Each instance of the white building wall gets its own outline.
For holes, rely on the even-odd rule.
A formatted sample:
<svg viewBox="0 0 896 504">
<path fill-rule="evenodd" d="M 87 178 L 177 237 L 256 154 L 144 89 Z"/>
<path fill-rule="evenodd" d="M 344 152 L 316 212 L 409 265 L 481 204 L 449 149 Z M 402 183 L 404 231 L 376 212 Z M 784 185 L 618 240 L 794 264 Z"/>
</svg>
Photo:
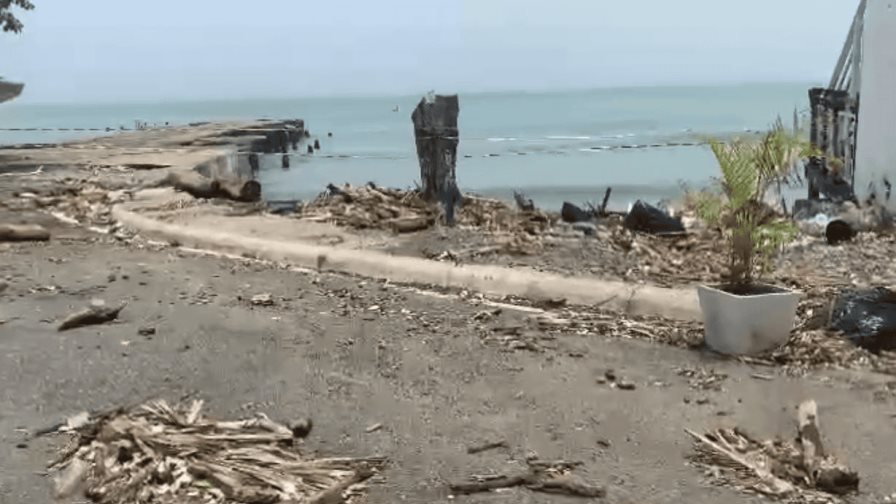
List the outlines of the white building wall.
<svg viewBox="0 0 896 504">
<path fill-rule="evenodd" d="M 896 211 L 896 187 L 887 199 L 887 183 L 896 185 L 896 0 L 868 0 L 864 22 L 857 139 L 856 151 L 855 188 L 860 201 L 864 201 L 872 194 L 876 194 L 875 200 L 884 204 L 892 211 Z"/>
</svg>

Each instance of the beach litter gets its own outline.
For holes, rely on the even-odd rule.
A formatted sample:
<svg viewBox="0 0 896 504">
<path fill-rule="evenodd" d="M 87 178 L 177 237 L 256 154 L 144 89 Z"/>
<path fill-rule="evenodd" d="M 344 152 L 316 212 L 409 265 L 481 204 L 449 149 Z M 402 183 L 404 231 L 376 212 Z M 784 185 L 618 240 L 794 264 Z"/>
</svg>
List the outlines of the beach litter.
<svg viewBox="0 0 896 504">
<path fill-rule="evenodd" d="M 275 422 L 260 412 L 250 419 L 231 421 L 217 421 L 202 414 L 203 401 L 197 401 L 174 408 L 164 401 L 151 401 L 132 408 L 121 408 L 97 414 L 65 430 L 74 434 L 70 442 L 50 468 L 56 472 L 56 498 L 67 498 L 81 492 L 93 502 L 104 504 L 147 503 L 206 503 L 215 504 L 250 503 L 331 504 L 349 502 L 363 491 L 362 483 L 383 468 L 385 460 L 381 458 L 308 458 L 299 451 L 297 445 L 308 432 L 303 421 L 294 428 Z"/>
<path fill-rule="evenodd" d="M 606 490 L 603 486 L 591 484 L 572 474 L 572 470 L 582 465 L 582 462 L 558 461 L 544 461 L 530 457 L 527 461 L 528 471 L 514 475 L 505 475 L 501 474 L 471 477 L 469 482 L 449 484 L 449 488 L 453 495 L 466 495 L 493 491 L 521 486 L 536 492 L 564 495 L 572 497 L 595 498 L 601 498 L 606 496 Z"/>
<path fill-rule="evenodd" d="M 108 307 L 103 300 L 96 299 L 91 301 L 91 305 L 64 318 L 58 326 L 58 331 L 64 331 L 90 325 L 97 325 L 106 323 L 115 320 L 123 309 L 126 307 L 126 303 L 122 303 L 114 307 Z"/>
<path fill-rule="evenodd" d="M 721 428 L 703 435 L 690 430 L 685 431 L 695 440 L 695 450 L 690 459 L 693 465 L 703 470 L 715 483 L 734 487 L 744 492 L 760 494 L 794 503 L 835 503 L 843 501 L 843 497 L 857 492 L 859 488 L 859 475 L 826 450 L 819 430 L 817 406 L 814 400 L 808 400 L 798 405 L 798 431 L 796 440 L 792 442 L 779 439 L 759 441 L 739 428 Z"/>
<path fill-rule="evenodd" d="M 441 211 L 439 205 L 425 200 L 419 190 L 405 190 L 386 188 L 371 183 L 356 187 L 349 185 L 337 186 L 329 184 L 326 191 L 313 200 L 297 207 L 296 216 L 301 219 L 331 222 L 337 225 L 359 229 L 383 229 L 402 233 L 419 231 L 431 228 L 439 221 Z M 551 220 L 547 214 L 538 210 L 520 211 L 503 201 L 465 195 L 456 216 L 456 225 L 479 228 L 491 231 L 521 232 L 536 235 L 549 228 Z"/>
</svg>

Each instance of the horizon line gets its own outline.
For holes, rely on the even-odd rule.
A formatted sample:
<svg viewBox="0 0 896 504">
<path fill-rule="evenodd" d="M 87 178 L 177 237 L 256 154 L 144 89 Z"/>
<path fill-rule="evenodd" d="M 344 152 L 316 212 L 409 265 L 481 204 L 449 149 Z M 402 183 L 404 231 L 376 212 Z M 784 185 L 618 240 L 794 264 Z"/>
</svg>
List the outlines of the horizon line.
<svg viewBox="0 0 896 504">
<path fill-rule="evenodd" d="M 389 92 L 381 93 L 351 92 L 323 94 L 269 96 L 234 96 L 214 98 L 189 97 L 159 98 L 144 98 L 101 101 L 88 100 L 72 101 L 43 101 L 15 100 L 8 102 L 8 106 L 26 105 L 31 106 L 94 106 L 172 104 L 187 103 L 219 103 L 249 101 L 273 101 L 341 99 L 359 99 L 406 98 L 426 95 L 426 91 L 416 93 L 410 92 Z M 584 93 L 596 91 L 670 89 L 732 88 L 750 86 L 771 86 L 800 85 L 809 88 L 818 83 L 808 79 L 804 81 L 790 80 L 772 81 L 768 80 L 695 83 L 670 83 L 572 87 L 560 88 L 536 88 L 461 90 L 455 91 L 450 94 L 467 95 L 529 94 L 534 95 L 568 93 Z"/>
</svg>

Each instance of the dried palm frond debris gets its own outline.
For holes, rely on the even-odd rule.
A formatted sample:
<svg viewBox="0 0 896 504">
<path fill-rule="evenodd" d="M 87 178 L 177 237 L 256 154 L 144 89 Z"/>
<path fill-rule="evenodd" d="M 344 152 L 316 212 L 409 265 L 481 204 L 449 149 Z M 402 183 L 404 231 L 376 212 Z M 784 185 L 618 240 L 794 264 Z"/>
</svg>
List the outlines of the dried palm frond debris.
<svg viewBox="0 0 896 504">
<path fill-rule="evenodd" d="M 760 441 L 738 428 L 719 429 L 703 435 L 687 429 L 687 433 L 695 439 L 695 451 L 691 458 L 693 464 L 702 469 L 717 483 L 732 486 L 742 491 L 761 494 L 795 503 L 818 503 L 841 502 L 842 497 L 857 492 L 859 485 L 859 475 L 827 452 L 822 441 L 818 423 L 817 404 L 811 399 L 800 404 L 798 411 L 798 431 L 796 440 L 791 442 L 778 439 Z"/>
<path fill-rule="evenodd" d="M 250 420 L 218 421 L 202 415 L 202 401 L 194 401 L 189 405 L 172 407 L 164 401 L 153 401 L 134 407 L 95 415 L 70 430 L 74 435 L 71 443 L 50 467 L 58 471 L 55 494 L 61 499 L 81 491 L 94 502 L 103 504 L 146 503 L 301 503 L 316 504 L 344 502 L 361 489 L 360 484 L 381 469 L 386 461 L 380 458 L 310 458 L 303 456 L 297 448 L 298 440 L 308 434 L 309 422 L 300 422 L 292 428 L 274 421 L 260 413 Z"/>
<path fill-rule="evenodd" d="M 386 229 L 401 233 L 420 231 L 433 227 L 439 219 L 440 209 L 438 205 L 425 200 L 419 191 L 385 188 L 371 183 L 357 188 L 347 184 L 340 187 L 329 183 L 326 191 L 310 202 L 297 206 L 296 216 L 302 219 L 332 222 L 337 225 L 359 229 Z M 495 232 L 539 234 L 550 226 L 551 220 L 548 215 L 536 209 L 519 210 L 501 201 L 469 195 L 465 195 L 456 217 L 457 225 L 473 227 Z"/>
</svg>

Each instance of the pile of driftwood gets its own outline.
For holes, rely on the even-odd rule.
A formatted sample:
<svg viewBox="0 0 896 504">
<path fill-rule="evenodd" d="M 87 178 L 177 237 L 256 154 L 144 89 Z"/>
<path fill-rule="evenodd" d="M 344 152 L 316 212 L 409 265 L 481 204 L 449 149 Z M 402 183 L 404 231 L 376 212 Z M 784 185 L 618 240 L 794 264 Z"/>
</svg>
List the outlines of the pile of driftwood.
<svg viewBox="0 0 896 504">
<path fill-rule="evenodd" d="M 59 471 L 56 481 L 57 498 L 66 498 L 80 491 L 95 502 L 104 504 L 145 503 L 292 503 L 323 504 L 340 503 L 361 490 L 360 484 L 382 468 L 385 460 L 344 458 L 314 459 L 304 457 L 295 446 L 310 430 L 310 421 L 302 421 L 291 427 L 274 422 L 262 413 L 249 420 L 215 421 L 202 415 L 202 401 L 195 401 L 189 406 L 173 408 L 162 400 L 139 406 L 81 418 L 72 425 L 62 426 L 75 433 L 73 441 L 50 467 Z"/>
<path fill-rule="evenodd" d="M 762 494 L 778 498 L 787 498 L 792 502 L 836 502 L 841 497 L 858 491 L 859 477 L 857 473 L 839 461 L 826 450 L 819 430 L 817 406 L 815 401 L 809 400 L 800 405 L 798 411 L 798 434 L 795 442 L 780 440 L 758 441 L 740 429 L 721 429 L 705 434 L 687 431 L 695 440 L 695 454 L 691 457 L 694 463 L 715 478 L 717 482 L 734 486 L 741 490 Z"/>
<path fill-rule="evenodd" d="M 371 183 L 360 187 L 328 185 L 327 190 L 312 201 L 298 206 L 296 213 L 300 219 L 331 222 L 338 225 L 360 229 L 383 229 L 401 233 L 415 232 L 433 227 L 439 220 L 441 211 L 439 205 L 425 200 L 420 192 L 415 190 L 402 190 L 379 187 Z M 524 233 L 534 235 L 541 233 L 550 226 L 551 218 L 534 208 L 526 210 L 517 210 L 501 201 L 464 195 L 456 217 L 457 225 L 477 228 L 492 232 Z"/>
</svg>

